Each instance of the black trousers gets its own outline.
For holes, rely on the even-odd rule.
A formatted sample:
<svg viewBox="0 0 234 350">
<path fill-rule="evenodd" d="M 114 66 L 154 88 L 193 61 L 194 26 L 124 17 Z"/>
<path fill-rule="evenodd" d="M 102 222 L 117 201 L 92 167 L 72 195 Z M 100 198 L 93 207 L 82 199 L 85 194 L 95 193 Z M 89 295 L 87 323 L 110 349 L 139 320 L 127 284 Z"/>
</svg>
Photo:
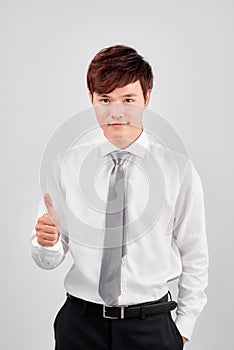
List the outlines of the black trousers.
<svg viewBox="0 0 234 350">
<path fill-rule="evenodd" d="M 139 317 L 122 319 L 107 319 L 102 316 L 102 309 L 99 307 L 97 313 L 97 304 L 86 301 L 82 299 L 78 299 L 78 303 L 71 300 L 67 295 L 66 301 L 62 306 L 55 317 L 53 326 L 54 328 L 55 350 L 91 350 L 93 349 L 102 350 L 178 350 L 183 349 L 183 340 L 171 316 L 171 311 L 165 313 L 150 315 L 143 318 Z M 168 300 L 167 294 L 158 301 L 162 301 Z M 153 302 L 147 302 L 141 304 L 148 304 Z"/>
</svg>

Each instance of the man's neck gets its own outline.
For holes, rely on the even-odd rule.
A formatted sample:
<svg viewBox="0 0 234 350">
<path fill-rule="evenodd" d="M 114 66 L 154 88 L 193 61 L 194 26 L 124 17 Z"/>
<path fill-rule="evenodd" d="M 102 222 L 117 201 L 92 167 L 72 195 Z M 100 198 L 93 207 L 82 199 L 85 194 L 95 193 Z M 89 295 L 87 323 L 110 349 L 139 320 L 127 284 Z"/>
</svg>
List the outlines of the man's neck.
<svg viewBox="0 0 234 350">
<path fill-rule="evenodd" d="M 143 131 L 143 125 L 142 128 L 137 128 L 136 133 L 133 134 L 126 138 L 120 138 L 112 139 L 108 139 L 108 141 L 115 145 L 117 147 L 121 149 L 124 149 L 128 147 L 139 138 Z"/>
</svg>

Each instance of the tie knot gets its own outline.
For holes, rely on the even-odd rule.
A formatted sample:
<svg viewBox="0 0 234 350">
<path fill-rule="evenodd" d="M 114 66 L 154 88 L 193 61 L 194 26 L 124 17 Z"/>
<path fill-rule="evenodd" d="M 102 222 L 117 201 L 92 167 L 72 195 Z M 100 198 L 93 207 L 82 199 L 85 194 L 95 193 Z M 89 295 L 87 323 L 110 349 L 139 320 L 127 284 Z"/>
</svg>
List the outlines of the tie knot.
<svg viewBox="0 0 234 350">
<path fill-rule="evenodd" d="M 115 165 L 120 164 L 121 166 L 124 162 L 124 161 L 128 160 L 129 156 L 130 156 L 130 152 L 124 151 L 113 151 L 115 152 L 111 152 L 111 156 L 113 161 L 114 161 Z"/>
</svg>

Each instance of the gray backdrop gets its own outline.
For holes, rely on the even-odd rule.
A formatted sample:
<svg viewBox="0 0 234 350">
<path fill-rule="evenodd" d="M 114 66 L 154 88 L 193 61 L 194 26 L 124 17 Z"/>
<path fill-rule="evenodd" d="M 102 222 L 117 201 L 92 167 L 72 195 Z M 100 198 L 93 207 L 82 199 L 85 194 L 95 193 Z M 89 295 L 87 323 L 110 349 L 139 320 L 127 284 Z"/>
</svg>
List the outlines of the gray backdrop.
<svg viewBox="0 0 234 350">
<path fill-rule="evenodd" d="M 13 1 L 0 1 L 1 51 L 1 138 L 1 260 L 1 307 L 0 318 L 1 334 L 0 347 L 5 350 L 52 350 L 54 342 L 52 325 L 53 320 L 65 297 L 63 279 L 72 262 L 71 256 L 67 255 L 66 260 L 57 269 L 50 271 L 41 270 L 31 259 L 29 239 L 35 223 L 40 195 L 39 180 L 40 161 L 45 145 L 57 127 L 67 118 L 82 110 L 90 107 L 86 85 L 86 73 L 89 62 L 100 49 L 113 44 L 126 44 L 134 47 L 152 64 L 155 75 L 155 84 L 149 108 L 167 118 L 181 136 L 202 179 L 205 196 L 207 231 L 210 255 L 208 303 L 196 324 L 191 342 L 185 348 L 192 350 L 210 350 L 229 349 L 232 344 L 233 318 L 233 278 L 231 274 L 233 266 L 233 172 L 233 17 L 234 3 L 226 0 L 214 1 L 209 0 L 147 1 L 126 0 L 108 1 L 49 0 L 35 1 L 29 0 Z"/>
</svg>

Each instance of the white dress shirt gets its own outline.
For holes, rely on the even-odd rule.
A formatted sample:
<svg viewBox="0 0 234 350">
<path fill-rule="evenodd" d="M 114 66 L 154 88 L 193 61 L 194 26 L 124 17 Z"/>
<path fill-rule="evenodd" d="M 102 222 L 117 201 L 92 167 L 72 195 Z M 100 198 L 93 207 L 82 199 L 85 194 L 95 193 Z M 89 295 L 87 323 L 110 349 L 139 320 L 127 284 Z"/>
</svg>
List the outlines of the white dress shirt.
<svg viewBox="0 0 234 350">
<path fill-rule="evenodd" d="M 160 298 L 168 292 L 167 282 L 178 278 L 178 284 L 179 288 L 177 314 L 175 321 L 181 335 L 190 339 L 197 319 L 207 302 L 205 291 L 208 281 L 208 249 L 207 244 L 203 190 L 199 175 L 191 160 L 179 152 L 169 150 L 144 129 L 138 139 L 123 150 L 131 152 L 132 161 L 127 163 L 127 173 L 129 188 L 131 188 L 131 199 L 127 209 L 128 221 L 132 225 L 127 232 L 129 241 L 127 245 L 127 254 L 123 257 L 121 282 L 122 292 L 118 299 L 118 304 L 128 305 L 155 300 Z M 105 161 L 109 152 L 120 149 L 112 144 L 103 133 L 90 142 L 86 142 L 76 145 L 69 150 L 69 155 L 61 163 L 61 155 L 55 159 L 60 169 L 59 185 L 68 205 L 71 210 L 79 219 L 71 225 L 68 218 L 57 243 L 52 247 L 44 247 L 37 243 L 35 228 L 31 236 L 32 258 L 39 267 L 49 270 L 53 269 L 62 263 L 67 252 L 71 253 L 74 263 L 65 278 L 64 283 L 65 288 L 70 294 L 89 301 L 104 304 L 98 293 L 98 287 L 103 249 L 101 245 L 104 229 L 105 210 L 97 210 L 87 202 L 89 180 L 95 182 L 95 186 L 91 186 L 102 199 L 104 204 L 108 193 L 109 178 L 113 163 Z M 81 195 L 77 186 L 77 174 L 82 171 L 82 162 L 87 158 L 91 151 L 95 152 L 90 172 L 87 176 L 87 191 Z M 40 199 L 38 214 L 36 220 L 46 212 L 44 203 Z M 82 185 L 84 190 L 86 186 L 83 179 Z M 93 229 L 97 232 L 94 240 Z"/>
</svg>

